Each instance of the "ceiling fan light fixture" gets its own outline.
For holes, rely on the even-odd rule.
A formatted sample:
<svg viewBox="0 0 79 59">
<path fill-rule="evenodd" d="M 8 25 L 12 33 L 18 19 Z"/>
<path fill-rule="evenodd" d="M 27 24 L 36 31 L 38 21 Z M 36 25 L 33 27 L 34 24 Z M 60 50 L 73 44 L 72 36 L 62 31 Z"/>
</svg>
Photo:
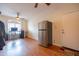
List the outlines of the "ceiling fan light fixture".
<svg viewBox="0 0 79 59">
<path fill-rule="evenodd" d="M 38 3 L 35 3 L 35 6 L 33 7 L 37 8 L 38 7 Z M 50 3 L 43 3 L 46 4 L 48 6 L 52 4 Z"/>
<path fill-rule="evenodd" d="M 48 6 L 52 3 L 44 3 Z"/>
<path fill-rule="evenodd" d="M 17 12 L 17 16 L 16 18 L 18 21 L 19 17 L 19 12 Z"/>
<path fill-rule="evenodd" d="M 38 4 L 37 2 L 34 7 L 37 8 Z"/>
</svg>

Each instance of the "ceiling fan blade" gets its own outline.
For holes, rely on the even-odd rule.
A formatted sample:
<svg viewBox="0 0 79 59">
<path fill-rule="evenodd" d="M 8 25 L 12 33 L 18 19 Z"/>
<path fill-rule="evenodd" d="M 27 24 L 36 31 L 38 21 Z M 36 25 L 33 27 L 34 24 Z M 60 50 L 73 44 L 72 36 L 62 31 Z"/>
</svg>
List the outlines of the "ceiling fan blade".
<svg viewBox="0 0 79 59">
<path fill-rule="evenodd" d="M 0 10 L 0 14 L 1 16 L 1 12 Z"/>
<path fill-rule="evenodd" d="M 44 3 L 48 6 L 52 3 Z"/>
<path fill-rule="evenodd" d="M 34 7 L 37 8 L 38 7 L 38 3 L 36 3 Z"/>
</svg>

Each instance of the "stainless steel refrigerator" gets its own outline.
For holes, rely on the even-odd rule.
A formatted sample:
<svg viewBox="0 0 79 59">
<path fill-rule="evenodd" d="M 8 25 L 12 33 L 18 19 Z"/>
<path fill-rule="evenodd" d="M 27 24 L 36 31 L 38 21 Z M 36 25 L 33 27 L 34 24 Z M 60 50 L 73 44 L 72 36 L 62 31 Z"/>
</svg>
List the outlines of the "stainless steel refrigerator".
<svg viewBox="0 0 79 59">
<path fill-rule="evenodd" d="M 49 47 L 47 46 L 52 45 L 52 22 L 46 21 L 42 21 L 44 22 L 40 22 L 38 25 L 38 40 L 40 45 L 45 47 Z"/>
</svg>

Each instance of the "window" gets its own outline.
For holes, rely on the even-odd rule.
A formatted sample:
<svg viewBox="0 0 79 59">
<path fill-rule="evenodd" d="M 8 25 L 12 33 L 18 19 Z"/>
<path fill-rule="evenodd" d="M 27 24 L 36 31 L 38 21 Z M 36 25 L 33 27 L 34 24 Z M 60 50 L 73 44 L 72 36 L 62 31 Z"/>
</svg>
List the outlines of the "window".
<svg viewBox="0 0 79 59">
<path fill-rule="evenodd" d="M 21 24 L 19 23 L 8 23 L 8 31 L 9 33 L 12 32 L 20 33 L 21 31 Z"/>
</svg>

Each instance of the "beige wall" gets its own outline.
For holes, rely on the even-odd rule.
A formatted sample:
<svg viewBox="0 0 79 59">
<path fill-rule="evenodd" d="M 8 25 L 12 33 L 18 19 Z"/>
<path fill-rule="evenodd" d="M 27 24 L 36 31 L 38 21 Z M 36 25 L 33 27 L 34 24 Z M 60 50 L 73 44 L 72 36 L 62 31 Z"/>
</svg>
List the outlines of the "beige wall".
<svg viewBox="0 0 79 59">
<path fill-rule="evenodd" d="M 62 22 L 64 14 L 65 15 L 72 14 L 70 13 L 77 12 L 79 9 L 78 5 L 72 5 L 74 4 L 70 5 L 67 5 L 63 6 L 62 11 L 63 9 L 63 11 L 55 13 L 44 15 L 40 15 L 40 16 L 29 20 L 28 24 L 29 30 L 29 36 L 33 38 L 34 39 L 38 40 L 38 23 L 45 20 L 51 21 L 53 24 L 53 34 L 52 32 L 53 36 L 53 40 L 52 38 L 54 44 L 59 46 L 63 46 L 62 39 L 63 39 L 62 36 L 63 23 Z"/>
<path fill-rule="evenodd" d="M 21 22 L 22 26 L 22 29 L 26 32 L 28 29 L 27 20 L 25 19 L 17 20 L 13 17 L 8 16 L 0 15 L 0 21 L 4 22 L 5 26 L 5 31 L 8 32 L 8 26 L 7 28 L 9 20 L 11 20 L 13 22 Z"/>
</svg>

